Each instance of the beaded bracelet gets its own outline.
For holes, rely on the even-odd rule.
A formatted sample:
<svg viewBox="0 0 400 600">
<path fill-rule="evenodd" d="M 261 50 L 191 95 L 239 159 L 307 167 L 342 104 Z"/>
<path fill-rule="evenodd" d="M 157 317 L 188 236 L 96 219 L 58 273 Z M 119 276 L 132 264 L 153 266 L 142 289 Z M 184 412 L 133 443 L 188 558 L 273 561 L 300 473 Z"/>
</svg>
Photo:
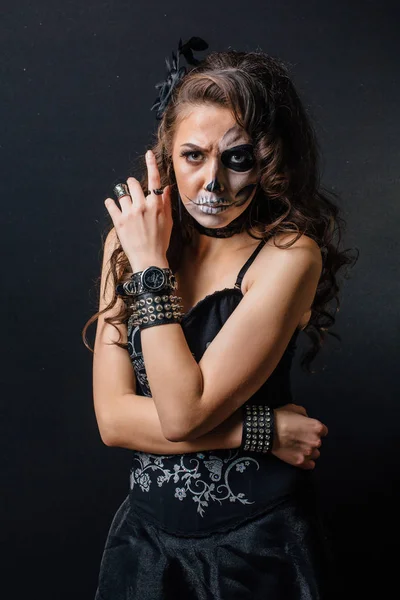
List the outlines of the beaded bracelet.
<svg viewBox="0 0 400 600">
<path fill-rule="evenodd" d="M 132 305 L 133 313 L 132 315 L 133 319 L 132 325 L 139 326 L 140 330 L 156 325 L 172 323 L 180 323 L 183 314 L 182 310 L 181 297 L 171 294 L 169 287 L 157 292 L 146 292 L 137 296 Z"/>
<path fill-rule="evenodd" d="M 274 429 L 274 416 L 273 409 L 264 405 L 252 404 L 244 404 L 243 432 L 241 449 L 264 453 L 270 452 L 272 448 Z"/>
</svg>

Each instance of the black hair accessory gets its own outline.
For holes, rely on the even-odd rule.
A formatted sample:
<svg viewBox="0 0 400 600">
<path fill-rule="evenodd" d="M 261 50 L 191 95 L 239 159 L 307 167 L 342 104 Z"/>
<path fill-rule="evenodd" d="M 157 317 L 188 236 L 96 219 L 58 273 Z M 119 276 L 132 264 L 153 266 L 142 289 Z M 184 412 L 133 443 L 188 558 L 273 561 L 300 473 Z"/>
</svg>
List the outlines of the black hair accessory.
<svg viewBox="0 0 400 600">
<path fill-rule="evenodd" d="M 198 65 L 201 61 L 193 57 L 193 51 L 202 51 L 208 48 L 208 43 L 200 37 L 193 36 L 184 45 L 180 38 L 178 45 L 178 53 L 172 52 L 172 63 L 170 63 L 168 58 L 165 59 L 168 72 L 167 78 L 162 82 L 156 84 L 154 88 L 160 89 L 159 94 L 150 110 L 157 108 L 156 119 L 160 120 L 169 102 L 173 90 L 176 85 L 187 72 L 187 68 L 184 66 L 179 67 L 179 61 L 181 53 L 185 58 L 187 63 L 194 66 Z"/>
</svg>

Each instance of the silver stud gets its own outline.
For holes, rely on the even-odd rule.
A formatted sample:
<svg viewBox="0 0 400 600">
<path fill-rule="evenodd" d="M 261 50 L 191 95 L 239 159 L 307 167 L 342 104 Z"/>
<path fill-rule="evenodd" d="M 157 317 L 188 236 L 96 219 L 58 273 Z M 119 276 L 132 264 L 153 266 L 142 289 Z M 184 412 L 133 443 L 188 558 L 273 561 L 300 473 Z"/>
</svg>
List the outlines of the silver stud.
<svg viewBox="0 0 400 600">
<path fill-rule="evenodd" d="M 156 315 L 152 314 L 150 316 L 150 322 L 154 322 L 156 319 Z"/>
</svg>

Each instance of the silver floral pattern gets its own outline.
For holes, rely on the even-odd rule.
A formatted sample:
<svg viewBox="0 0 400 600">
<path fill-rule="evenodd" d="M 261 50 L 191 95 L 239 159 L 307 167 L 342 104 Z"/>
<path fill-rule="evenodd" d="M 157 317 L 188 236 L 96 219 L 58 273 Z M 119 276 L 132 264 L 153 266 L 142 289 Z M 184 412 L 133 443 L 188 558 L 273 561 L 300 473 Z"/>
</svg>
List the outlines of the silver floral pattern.
<svg viewBox="0 0 400 600">
<path fill-rule="evenodd" d="M 240 455 L 236 449 L 221 452 L 222 456 L 218 456 L 217 451 L 210 451 L 193 454 L 169 455 L 155 455 L 134 450 L 134 464 L 130 472 L 130 490 L 137 488 L 146 493 L 151 492 L 151 485 L 170 487 L 174 498 L 182 502 L 189 498 L 197 505 L 197 512 L 203 517 L 209 502 L 217 502 L 221 505 L 225 501 L 234 502 L 238 501 L 243 504 L 251 504 L 255 502 L 246 498 L 243 492 L 235 494 L 231 488 L 229 477 L 233 469 L 238 473 L 243 474 L 251 463 L 259 470 L 260 464 L 254 457 Z"/>
</svg>

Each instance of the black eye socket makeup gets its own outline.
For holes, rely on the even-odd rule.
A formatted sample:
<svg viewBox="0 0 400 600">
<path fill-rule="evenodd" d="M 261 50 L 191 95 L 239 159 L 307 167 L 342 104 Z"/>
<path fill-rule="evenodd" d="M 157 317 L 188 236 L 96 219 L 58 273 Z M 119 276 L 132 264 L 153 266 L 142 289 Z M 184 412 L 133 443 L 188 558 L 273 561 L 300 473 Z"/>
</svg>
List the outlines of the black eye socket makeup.
<svg viewBox="0 0 400 600">
<path fill-rule="evenodd" d="M 221 155 L 221 160 L 226 167 L 234 170 L 243 172 L 249 170 L 253 168 L 255 163 L 255 158 L 253 152 L 253 146 L 250 144 L 243 144 L 230 149 L 224 151 Z"/>
<path fill-rule="evenodd" d="M 240 172 L 245 172 L 250 170 L 254 167 L 255 159 L 253 152 L 253 144 L 242 144 L 226 150 L 221 155 L 221 160 L 225 167 L 232 170 Z M 197 159 L 191 159 L 188 157 L 195 155 L 203 155 L 203 152 L 193 144 L 186 144 L 187 146 L 191 146 L 194 150 L 188 150 L 180 152 L 180 156 L 185 157 L 189 163 L 197 164 L 201 161 Z"/>
</svg>

